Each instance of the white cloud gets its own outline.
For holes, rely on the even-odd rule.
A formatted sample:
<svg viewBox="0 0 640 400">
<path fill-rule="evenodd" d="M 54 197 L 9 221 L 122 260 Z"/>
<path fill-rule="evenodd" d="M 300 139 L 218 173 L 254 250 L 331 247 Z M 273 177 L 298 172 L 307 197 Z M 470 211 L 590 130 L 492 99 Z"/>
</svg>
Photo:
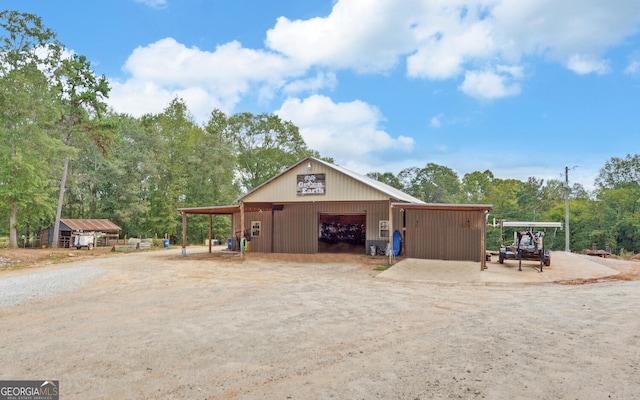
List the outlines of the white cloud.
<svg viewBox="0 0 640 400">
<path fill-rule="evenodd" d="M 152 110 L 152 105 L 162 103 L 164 107 L 170 99 L 178 95 L 183 95 L 198 119 L 206 118 L 212 105 L 226 112 L 233 112 L 238 103 L 248 96 L 256 96 L 266 103 L 280 95 L 298 96 L 302 93 L 320 93 L 338 86 L 338 72 L 344 69 L 373 74 L 387 74 L 405 62 L 407 77 L 430 79 L 463 79 L 458 88 L 474 98 L 492 99 L 517 95 L 526 76 L 521 66 L 523 59 L 542 58 L 556 62 L 579 74 L 604 74 L 612 69 L 603 54 L 637 32 L 640 10 L 636 0 L 614 0 L 604 3 L 599 0 L 404 0 L 400 7 L 397 0 L 336 0 L 329 15 L 302 20 L 280 17 L 272 29 L 266 31 L 265 49 L 249 49 L 234 41 L 220 45 L 213 51 L 206 51 L 166 38 L 135 49 L 122 68 L 130 77 L 112 83 L 111 103 L 117 110 L 137 115 L 151 111 L 159 112 L 163 107 Z M 168 6 L 167 0 L 135 0 L 154 7 Z M 638 68 L 633 62 L 625 70 L 630 73 Z M 149 92 L 154 98 L 142 97 Z"/>
<path fill-rule="evenodd" d="M 226 112 L 232 111 L 238 102 L 253 89 L 267 88 L 273 90 L 282 84 L 282 80 L 297 77 L 305 71 L 279 55 L 263 51 L 243 48 L 240 43 L 234 41 L 218 47 L 215 52 L 207 52 L 194 47 L 189 48 L 171 38 L 166 38 L 146 46 L 135 49 L 122 68 L 132 76 L 124 82 L 112 82 L 113 90 L 110 97 L 110 103 L 118 111 L 126 112 L 137 116 L 149 111 L 151 107 L 150 103 L 164 102 L 165 107 L 174 96 L 184 96 L 198 121 L 206 118 L 213 109 L 204 110 L 213 105 Z M 143 92 L 156 96 L 146 101 L 142 101 Z M 140 101 L 131 101 L 135 97 Z M 159 112 L 163 107 L 154 111 Z"/>
<path fill-rule="evenodd" d="M 384 72 L 396 66 L 400 58 L 406 57 L 408 76 L 448 80 L 482 64 L 518 64 L 523 56 L 543 56 L 560 63 L 579 73 L 586 71 L 604 74 L 609 66 L 599 58 L 609 47 L 619 44 L 627 37 L 637 32 L 640 9 L 635 0 L 613 0 L 605 4 L 598 0 L 567 0 L 560 2 L 553 0 L 404 0 L 399 8 L 396 0 L 338 0 L 329 16 L 303 20 L 290 20 L 282 16 L 273 28 L 267 32 L 266 44 L 270 48 L 306 65 L 318 65 L 369 72 Z M 575 54 L 581 54 L 582 60 L 576 67 Z"/>
<path fill-rule="evenodd" d="M 609 73 L 611 70 L 608 61 L 604 60 L 592 59 L 579 55 L 574 55 L 568 58 L 567 64 L 567 68 L 573 71 L 578 74 L 583 75 L 587 74 L 594 73 L 601 75 Z"/>
<path fill-rule="evenodd" d="M 140 116 L 147 113 L 157 113 L 162 111 L 169 103 L 174 96 L 173 92 L 167 90 L 151 81 L 134 80 L 130 80 L 124 83 L 114 81 L 110 82 L 111 89 L 109 99 L 109 104 L 114 110 L 134 116 Z"/>
<path fill-rule="evenodd" d="M 636 60 L 631 60 L 628 65 L 625 69 L 625 73 L 632 75 L 634 75 L 640 73 L 640 61 Z"/>
<path fill-rule="evenodd" d="M 517 95 L 521 90 L 519 84 L 510 82 L 509 76 L 492 71 L 467 71 L 464 80 L 459 89 L 471 97 L 482 99 L 494 99 Z"/>
<path fill-rule="evenodd" d="M 478 15 L 471 16 L 467 13 L 464 19 L 459 16 L 464 8 L 460 6 L 448 6 L 444 4 L 431 10 L 426 10 L 413 30 L 417 40 L 416 52 L 407 58 L 407 71 L 409 76 L 437 79 L 445 79 L 454 77 L 462 71 L 466 63 L 479 59 L 491 58 L 496 52 L 497 47 L 492 36 L 492 25 L 486 20 L 480 19 Z"/>
<path fill-rule="evenodd" d="M 335 103 L 328 97 L 317 95 L 313 95 L 303 100 L 292 98 L 288 99 L 276 113 L 280 118 L 291 121 L 300 128 L 300 132 L 308 146 L 327 156 L 334 157 L 340 164 L 342 160 L 362 159 L 367 157 L 370 152 L 391 150 L 410 151 L 414 144 L 414 139 L 405 136 L 393 137 L 378 127 L 383 118 L 378 109 L 361 101 L 356 101 L 341 103 Z"/>
<path fill-rule="evenodd" d="M 318 65 L 336 68 L 351 68 L 358 71 L 371 72 L 379 72 L 388 70 L 398 64 L 400 54 L 410 51 L 413 47 L 413 41 L 410 29 L 411 20 L 410 15 L 416 2 L 410 1 L 400 7 L 395 1 L 344 0 L 336 2 L 330 15 L 324 18 L 318 17 L 306 20 L 291 20 L 280 16 L 274 28 L 267 32 L 266 46 L 306 65 Z"/>
<path fill-rule="evenodd" d="M 491 13 L 496 31 L 505 52 L 517 56 L 521 54 L 548 54 L 552 59 L 565 62 L 575 54 L 581 54 L 596 58 L 610 46 L 618 44 L 626 37 L 636 32 L 638 28 L 637 23 L 640 16 L 640 9 L 635 0 L 615 0 L 605 3 L 598 0 L 567 0 L 560 2 L 553 0 L 504 0 L 495 3 Z"/>
<path fill-rule="evenodd" d="M 304 92 L 315 92 L 322 89 L 332 89 L 336 87 L 338 83 L 335 73 L 331 72 L 326 73 L 318 73 L 316 76 L 305 79 L 295 80 L 283 86 L 283 92 L 289 95 L 293 95 Z"/>
<path fill-rule="evenodd" d="M 430 125 L 430 127 L 435 128 L 440 128 L 442 124 L 441 122 L 442 114 L 441 114 L 431 118 Z"/>
<path fill-rule="evenodd" d="M 145 5 L 152 8 L 162 9 L 167 7 L 168 5 L 168 0 L 134 0 L 135 2 L 144 4 Z"/>
</svg>

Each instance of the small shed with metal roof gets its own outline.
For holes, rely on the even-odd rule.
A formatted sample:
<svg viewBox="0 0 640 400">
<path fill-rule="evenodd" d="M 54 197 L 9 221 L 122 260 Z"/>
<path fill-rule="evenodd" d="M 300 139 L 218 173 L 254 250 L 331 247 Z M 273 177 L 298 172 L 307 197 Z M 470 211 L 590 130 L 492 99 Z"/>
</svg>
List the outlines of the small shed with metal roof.
<svg viewBox="0 0 640 400">
<path fill-rule="evenodd" d="M 64 248 L 68 248 L 73 241 L 74 234 L 78 232 L 92 232 L 98 234 L 104 234 L 103 236 L 111 235 L 117 237 L 121 227 L 117 225 L 108 219 L 61 219 L 59 229 L 59 247 Z M 41 232 L 40 242 L 51 245 L 53 236 L 54 228 L 52 225 L 51 227 Z"/>
<path fill-rule="evenodd" d="M 312 254 L 345 252 L 367 254 L 401 255 L 413 258 L 480 261 L 484 267 L 486 216 L 492 206 L 479 205 L 428 204 L 393 187 L 340 166 L 312 157 L 307 157 L 266 182 L 237 199 L 238 205 L 209 207 L 179 208 L 183 221 L 183 254 L 186 254 L 187 214 L 209 214 L 210 220 L 214 214 L 232 214 L 232 240 L 234 249 L 239 249 L 241 242 L 251 252 Z"/>
</svg>

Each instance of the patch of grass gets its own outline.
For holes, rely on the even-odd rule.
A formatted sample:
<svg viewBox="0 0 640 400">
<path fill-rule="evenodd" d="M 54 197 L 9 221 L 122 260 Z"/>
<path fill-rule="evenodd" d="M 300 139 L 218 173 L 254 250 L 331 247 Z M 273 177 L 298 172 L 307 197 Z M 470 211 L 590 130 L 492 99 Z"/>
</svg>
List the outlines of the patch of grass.
<svg viewBox="0 0 640 400">
<path fill-rule="evenodd" d="M 391 265 L 387 263 L 388 264 L 378 266 L 374 268 L 374 270 L 379 271 L 384 271 L 390 268 Z"/>
<path fill-rule="evenodd" d="M 625 250 L 626 249 L 622 248 L 621 247 L 619 256 L 623 258 L 627 258 L 627 259 L 632 257 L 636 254 L 634 252 Z"/>
</svg>

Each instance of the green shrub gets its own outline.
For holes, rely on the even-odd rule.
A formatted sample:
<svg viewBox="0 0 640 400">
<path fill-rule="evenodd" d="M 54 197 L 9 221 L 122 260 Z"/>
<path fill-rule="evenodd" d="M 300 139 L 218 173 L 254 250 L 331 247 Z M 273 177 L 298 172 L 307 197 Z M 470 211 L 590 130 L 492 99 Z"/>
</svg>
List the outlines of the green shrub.
<svg viewBox="0 0 640 400">
<path fill-rule="evenodd" d="M 634 256 L 635 255 L 633 252 L 625 250 L 626 249 L 622 248 L 620 250 L 619 256 L 623 258 L 630 258 Z"/>
</svg>

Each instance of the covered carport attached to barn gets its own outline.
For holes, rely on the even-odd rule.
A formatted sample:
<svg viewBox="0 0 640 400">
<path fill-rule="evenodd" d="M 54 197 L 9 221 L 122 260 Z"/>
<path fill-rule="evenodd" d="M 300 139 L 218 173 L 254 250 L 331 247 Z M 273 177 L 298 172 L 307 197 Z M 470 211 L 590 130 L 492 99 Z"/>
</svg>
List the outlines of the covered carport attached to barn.
<svg viewBox="0 0 640 400">
<path fill-rule="evenodd" d="M 232 215 L 240 212 L 240 206 L 236 205 L 230 206 L 218 206 L 204 207 L 184 208 L 180 208 L 177 210 L 181 213 L 182 219 L 182 255 L 186 256 L 187 234 L 187 214 L 208 215 L 208 239 L 209 253 L 212 253 L 212 242 L 213 220 L 213 215 Z"/>
<path fill-rule="evenodd" d="M 393 203 L 392 207 L 401 209 L 404 249 L 404 255 L 408 258 L 446 260 L 455 260 L 480 262 L 482 271 L 485 266 L 485 244 L 487 215 L 493 206 L 482 204 L 421 204 Z"/>
</svg>

